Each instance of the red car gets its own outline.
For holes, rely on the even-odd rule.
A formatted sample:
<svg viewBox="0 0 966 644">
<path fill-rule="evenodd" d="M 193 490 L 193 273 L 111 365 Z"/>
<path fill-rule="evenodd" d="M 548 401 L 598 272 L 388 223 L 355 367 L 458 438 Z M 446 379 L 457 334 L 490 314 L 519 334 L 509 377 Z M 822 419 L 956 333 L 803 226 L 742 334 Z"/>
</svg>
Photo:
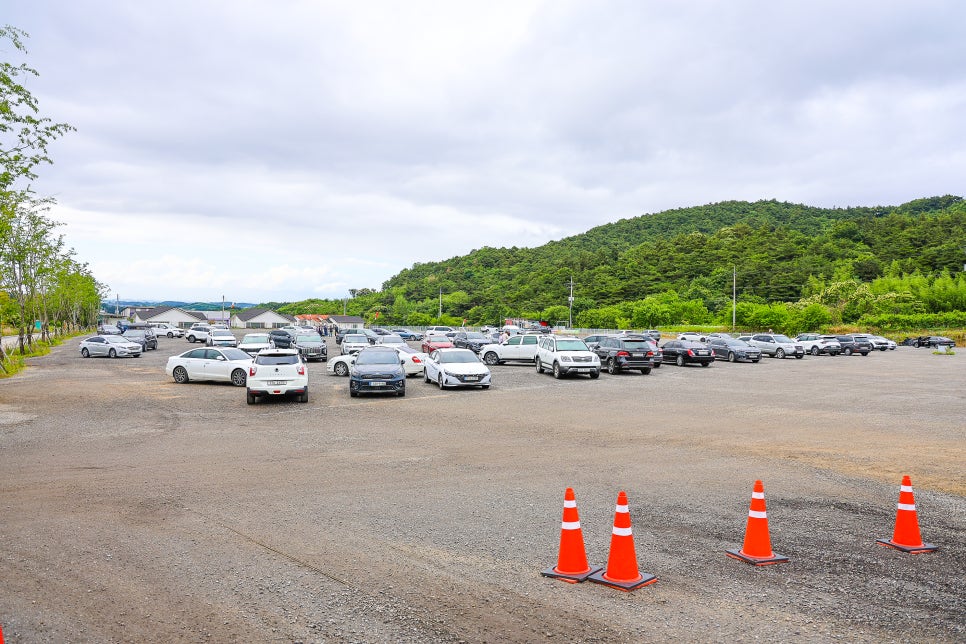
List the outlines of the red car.
<svg viewBox="0 0 966 644">
<path fill-rule="evenodd" d="M 427 336 L 421 346 L 421 351 L 427 354 L 431 353 L 437 349 L 444 348 L 453 348 L 454 345 L 449 337 L 441 335 Z"/>
</svg>

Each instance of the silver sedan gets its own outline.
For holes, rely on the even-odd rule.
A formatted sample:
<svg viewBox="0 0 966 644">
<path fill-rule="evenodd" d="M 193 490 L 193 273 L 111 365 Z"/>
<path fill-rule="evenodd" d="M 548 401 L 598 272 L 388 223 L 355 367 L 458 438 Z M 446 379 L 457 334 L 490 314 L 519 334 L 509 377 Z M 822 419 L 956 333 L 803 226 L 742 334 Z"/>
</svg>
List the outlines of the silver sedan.
<svg viewBox="0 0 966 644">
<path fill-rule="evenodd" d="M 111 358 L 122 357 L 140 357 L 142 350 L 142 345 L 119 335 L 99 335 L 90 337 L 82 341 L 79 346 L 80 354 L 85 358 L 96 356 L 107 356 Z"/>
</svg>

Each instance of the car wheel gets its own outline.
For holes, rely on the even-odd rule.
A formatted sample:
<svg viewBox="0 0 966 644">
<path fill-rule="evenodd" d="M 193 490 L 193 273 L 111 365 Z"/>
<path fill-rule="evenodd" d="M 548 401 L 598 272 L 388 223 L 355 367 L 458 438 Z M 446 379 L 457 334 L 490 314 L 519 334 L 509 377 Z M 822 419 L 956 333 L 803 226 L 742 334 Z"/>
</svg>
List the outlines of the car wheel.
<svg viewBox="0 0 966 644">
<path fill-rule="evenodd" d="M 778 348 L 775 352 L 775 358 L 780 359 L 784 359 L 785 357 L 785 352 L 782 348 Z"/>
<path fill-rule="evenodd" d="M 498 355 L 494 352 L 490 351 L 485 354 L 483 359 L 485 364 L 492 366 L 499 364 L 499 359 Z"/>
<path fill-rule="evenodd" d="M 651 372 L 651 368 L 643 368 L 640 370 L 642 374 L 647 375 L 649 375 Z"/>
<path fill-rule="evenodd" d="M 398 397 L 404 397 L 406 394 L 405 387 L 404 387 L 398 391 L 397 394 Z"/>
<path fill-rule="evenodd" d="M 656 369 L 661 367 L 662 362 L 661 361 L 657 361 L 659 362 L 654 363 L 653 368 L 655 368 Z"/>
<path fill-rule="evenodd" d="M 563 374 L 560 367 L 559 363 L 554 362 L 552 369 L 553 377 L 557 379 L 562 378 Z"/>
<path fill-rule="evenodd" d="M 234 369 L 231 374 L 231 383 L 235 386 L 245 386 L 247 381 L 247 375 L 243 369 Z"/>
<path fill-rule="evenodd" d="M 591 379 L 598 379 L 600 376 L 600 371 L 598 370 L 594 370 L 596 371 L 591 371 L 589 375 Z"/>
<path fill-rule="evenodd" d="M 753 363 L 757 363 L 761 360 L 759 359 L 752 359 L 751 362 Z"/>
<path fill-rule="evenodd" d="M 813 346 L 810 351 L 811 355 L 813 356 L 817 356 L 821 353 L 820 352 L 817 346 Z"/>
<path fill-rule="evenodd" d="M 306 389 L 303 393 L 299 395 L 298 401 L 301 403 L 307 403 L 309 397 L 307 387 Z"/>
<path fill-rule="evenodd" d="M 426 384 L 430 384 L 432 382 L 424 367 L 424 381 Z"/>
<path fill-rule="evenodd" d="M 339 361 L 333 366 L 333 371 L 336 376 L 344 377 L 348 375 L 349 368 L 347 364 L 343 361 Z"/>
<path fill-rule="evenodd" d="M 491 385 L 481 385 L 481 389 L 486 390 L 488 390 L 490 386 Z"/>
<path fill-rule="evenodd" d="M 84 347 L 81 351 L 81 354 L 83 358 L 88 358 L 90 357 L 90 353 L 88 349 Z"/>
<path fill-rule="evenodd" d="M 802 359 L 804 358 L 804 354 L 796 354 L 795 357 L 797 359 Z"/>
<path fill-rule="evenodd" d="M 187 339 L 189 342 L 190 343 L 195 343 L 196 340 L 194 336 L 193 335 L 189 335 Z"/>
<path fill-rule="evenodd" d="M 734 352 L 729 352 L 727 358 L 728 362 L 730 362 L 734 363 L 736 360 L 736 356 Z"/>
<path fill-rule="evenodd" d="M 853 351 L 850 347 L 846 347 L 843 352 L 845 356 L 850 356 L 852 355 Z"/>
<path fill-rule="evenodd" d="M 681 367 L 685 366 L 685 361 L 683 356 L 679 354 L 676 358 L 676 362 L 677 366 Z"/>
<path fill-rule="evenodd" d="M 865 357 L 870 353 L 868 352 L 861 352 L 861 354 L 864 358 Z"/>
<path fill-rule="evenodd" d="M 172 332 L 168 332 L 166 335 L 166 337 L 170 339 L 173 338 L 173 334 Z"/>
<path fill-rule="evenodd" d="M 442 372 L 438 376 L 437 380 L 437 384 L 440 390 L 444 390 L 445 389 Z"/>
<path fill-rule="evenodd" d="M 184 367 L 178 366 L 173 371 L 173 378 L 176 383 L 181 384 L 187 383 L 189 379 L 188 373 Z"/>
<path fill-rule="evenodd" d="M 110 358 L 116 358 L 117 356 L 116 350 L 112 348 L 113 349 L 110 349 L 108 354 Z"/>
<path fill-rule="evenodd" d="M 246 401 L 249 405 L 255 404 L 256 400 L 256 396 L 252 393 L 251 392 L 247 392 Z"/>
<path fill-rule="evenodd" d="M 702 367 L 706 367 L 710 366 L 711 363 L 709 362 L 702 362 L 700 363 Z"/>
<path fill-rule="evenodd" d="M 536 372 L 542 374 L 544 370 L 541 362 L 539 356 L 535 357 L 535 366 Z"/>
<path fill-rule="evenodd" d="M 621 370 L 619 366 L 616 362 L 616 358 L 610 358 L 607 363 L 607 370 L 609 374 L 618 374 Z"/>
</svg>

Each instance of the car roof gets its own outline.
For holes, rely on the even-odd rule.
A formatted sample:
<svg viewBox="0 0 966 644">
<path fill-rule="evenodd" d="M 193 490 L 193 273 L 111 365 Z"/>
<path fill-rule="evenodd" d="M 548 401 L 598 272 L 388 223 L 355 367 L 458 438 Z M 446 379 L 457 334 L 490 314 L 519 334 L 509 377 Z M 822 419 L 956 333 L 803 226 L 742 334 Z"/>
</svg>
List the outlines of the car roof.
<svg viewBox="0 0 966 644">
<path fill-rule="evenodd" d="M 267 349 L 263 349 L 259 351 L 259 355 L 298 355 L 298 350 L 289 348 L 269 348 Z"/>
</svg>

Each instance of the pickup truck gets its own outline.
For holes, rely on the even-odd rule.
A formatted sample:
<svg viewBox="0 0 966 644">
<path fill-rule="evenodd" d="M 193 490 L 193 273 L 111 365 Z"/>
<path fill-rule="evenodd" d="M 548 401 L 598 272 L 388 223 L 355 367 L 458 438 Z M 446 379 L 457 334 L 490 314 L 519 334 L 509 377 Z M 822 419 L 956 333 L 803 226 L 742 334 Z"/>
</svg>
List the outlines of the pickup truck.
<svg viewBox="0 0 966 644">
<path fill-rule="evenodd" d="M 545 335 L 539 338 L 538 348 L 534 360 L 536 371 L 542 374 L 545 368 L 550 370 L 554 377 L 558 379 L 570 374 L 585 374 L 594 379 L 599 378 L 601 367 L 600 359 L 594 352 L 589 350 L 583 340 L 575 337 Z"/>
<path fill-rule="evenodd" d="M 534 334 L 514 335 L 501 344 L 488 344 L 481 347 L 478 353 L 485 364 L 492 366 L 509 361 L 533 362 L 537 352 L 538 341 L 542 336 Z"/>
</svg>

